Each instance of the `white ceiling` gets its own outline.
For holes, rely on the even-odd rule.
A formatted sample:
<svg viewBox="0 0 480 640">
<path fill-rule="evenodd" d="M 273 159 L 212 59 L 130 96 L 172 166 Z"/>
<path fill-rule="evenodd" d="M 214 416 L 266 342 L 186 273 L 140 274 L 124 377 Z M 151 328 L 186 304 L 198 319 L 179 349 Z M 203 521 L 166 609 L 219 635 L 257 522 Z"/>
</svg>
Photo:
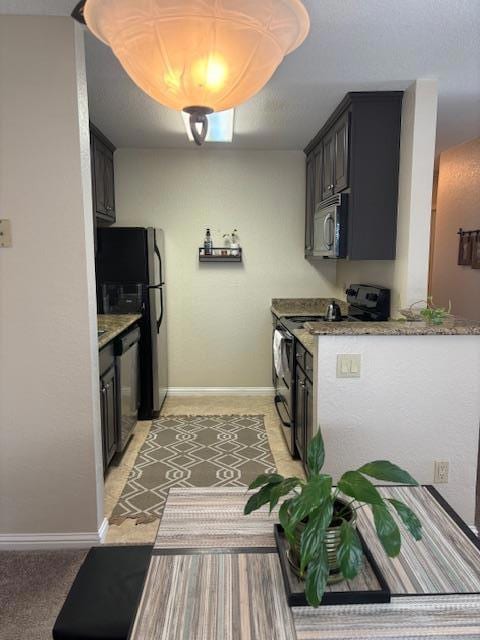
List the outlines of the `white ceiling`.
<svg viewBox="0 0 480 640">
<path fill-rule="evenodd" d="M 303 0 L 311 16 L 311 32 L 305 43 L 285 60 L 268 85 L 256 97 L 236 110 L 234 146 L 241 148 L 268 149 L 303 149 L 348 90 L 367 90 L 404 89 L 416 78 L 436 78 L 439 84 L 438 151 L 480 135 L 480 1 L 474 0 Z M 180 115 L 161 106 L 141 92 L 126 75 L 109 49 L 87 33 L 86 41 L 90 107 L 92 119 L 118 147 L 189 147 Z M 0 13 L 69 15 L 77 0 L 0 0 Z"/>
</svg>

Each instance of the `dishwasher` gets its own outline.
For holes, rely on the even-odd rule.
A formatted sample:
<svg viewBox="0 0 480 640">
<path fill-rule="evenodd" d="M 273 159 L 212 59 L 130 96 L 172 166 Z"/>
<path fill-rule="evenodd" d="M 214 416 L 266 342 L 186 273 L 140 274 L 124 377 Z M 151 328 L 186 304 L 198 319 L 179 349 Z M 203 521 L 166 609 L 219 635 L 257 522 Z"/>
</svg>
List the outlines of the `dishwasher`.
<svg viewBox="0 0 480 640">
<path fill-rule="evenodd" d="M 117 446 L 117 454 L 122 453 L 126 447 L 138 420 L 138 411 L 140 404 L 140 379 L 139 346 L 141 334 L 140 329 L 137 327 L 115 341 L 115 348 L 116 366 L 118 378 L 119 394 L 119 412 Z"/>
</svg>

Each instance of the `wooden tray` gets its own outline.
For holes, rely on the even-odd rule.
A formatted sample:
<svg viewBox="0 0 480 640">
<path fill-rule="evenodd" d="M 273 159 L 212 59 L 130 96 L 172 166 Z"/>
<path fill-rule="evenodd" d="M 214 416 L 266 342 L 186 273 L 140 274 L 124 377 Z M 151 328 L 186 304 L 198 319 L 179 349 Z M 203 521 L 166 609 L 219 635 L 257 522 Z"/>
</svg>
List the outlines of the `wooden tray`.
<svg viewBox="0 0 480 640">
<path fill-rule="evenodd" d="M 390 590 L 385 579 L 359 532 L 358 532 L 364 551 L 364 561 L 363 566 L 356 578 L 328 586 L 320 605 L 333 605 L 389 603 L 391 597 Z M 287 556 L 288 543 L 284 535 L 282 526 L 277 523 L 274 527 L 274 531 L 288 603 L 291 606 L 309 606 L 304 591 L 304 583 L 295 575 L 290 566 Z"/>
</svg>

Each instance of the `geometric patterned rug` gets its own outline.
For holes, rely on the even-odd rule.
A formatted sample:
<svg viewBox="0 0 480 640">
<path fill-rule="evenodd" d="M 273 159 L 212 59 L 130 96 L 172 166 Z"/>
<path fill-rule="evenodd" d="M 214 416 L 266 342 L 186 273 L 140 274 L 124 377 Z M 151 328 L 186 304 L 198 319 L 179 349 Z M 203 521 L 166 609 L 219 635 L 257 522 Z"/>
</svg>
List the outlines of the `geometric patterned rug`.
<svg viewBox="0 0 480 640">
<path fill-rule="evenodd" d="M 163 416 L 154 421 L 146 440 L 139 453 L 120 498 L 109 520 L 110 524 L 120 524 L 127 518 L 136 519 L 137 524 L 148 523 L 161 517 L 168 490 L 172 487 L 181 487 L 248 486 L 260 473 L 275 472 L 275 465 L 269 445 L 263 415 L 204 415 L 200 416 Z"/>
</svg>

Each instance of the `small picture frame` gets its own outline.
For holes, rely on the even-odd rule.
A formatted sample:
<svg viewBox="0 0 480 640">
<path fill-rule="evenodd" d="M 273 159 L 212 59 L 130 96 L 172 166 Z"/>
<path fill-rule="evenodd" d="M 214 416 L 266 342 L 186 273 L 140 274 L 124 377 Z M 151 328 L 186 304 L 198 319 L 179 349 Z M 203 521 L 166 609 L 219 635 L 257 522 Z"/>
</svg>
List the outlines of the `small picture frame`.
<svg viewBox="0 0 480 640">
<path fill-rule="evenodd" d="M 480 232 L 478 231 L 471 236 L 471 265 L 472 269 L 480 269 Z"/>
<path fill-rule="evenodd" d="M 458 265 L 466 266 L 472 264 L 472 240 L 471 235 L 467 232 L 459 231 L 459 246 L 458 261 Z"/>
</svg>

